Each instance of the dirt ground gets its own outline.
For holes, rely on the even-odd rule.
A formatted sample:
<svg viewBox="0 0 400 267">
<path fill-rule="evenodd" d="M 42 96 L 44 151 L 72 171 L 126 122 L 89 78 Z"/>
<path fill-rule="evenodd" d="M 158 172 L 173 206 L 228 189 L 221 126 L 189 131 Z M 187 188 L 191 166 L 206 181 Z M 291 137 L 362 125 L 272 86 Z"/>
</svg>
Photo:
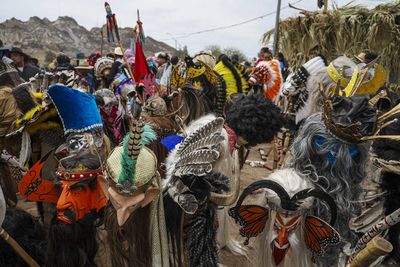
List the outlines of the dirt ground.
<svg viewBox="0 0 400 267">
<path fill-rule="evenodd" d="M 241 191 L 254 181 L 258 180 L 262 177 L 267 176 L 270 171 L 268 169 L 260 167 L 252 167 L 247 164 L 245 164 L 241 172 Z M 231 252 L 223 248 L 220 252 L 220 264 L 231 267 L 247 267 L 254 266 L 246 257 L 233 255 Z M 27 211 L 31 213 L 33 216 L 38 217 L 38 214 L 36 206 L 33 202 L 29 202 L 19 197 L 19 202 L 18 206 Z M 261 160 L 259 154 L 258 147 L 251 149 L 248 158 L 250 160 Z M 237 229 L 231 233 L 238 240 L 244 240 L 244 238 L 240 237 Z M 249 253 L 248 258 L 251 259 L 255 256 L 253 250 L 249 249 Z M 269 145 L 262 145 L 261 147 L 267 152 Z M 268 158 L 268 162 L 270 166 L 272 163 L 272 158 Z"/>
</svg>

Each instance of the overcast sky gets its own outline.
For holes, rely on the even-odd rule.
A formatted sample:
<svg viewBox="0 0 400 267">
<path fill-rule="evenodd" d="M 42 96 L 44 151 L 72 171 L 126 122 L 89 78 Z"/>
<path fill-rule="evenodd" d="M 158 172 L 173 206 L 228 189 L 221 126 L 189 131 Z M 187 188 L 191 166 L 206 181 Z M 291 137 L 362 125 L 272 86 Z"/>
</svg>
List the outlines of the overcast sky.
<svg viewBox="0 0 400 267">
<path fill-rule="evenodd" d="M 276 11 L 277 0 L 202 0 L 198 1 L 188 0 L 143 0 L 139 1 L 129 0 L 109 0 L 112 10 L 116 14 L 119 25 L 132 27 L 136 20 L 136 9 L 140 9 L 141 17 L 146 35 L 175 46 L 175 41 L 171 39 L 195 32 L 237 23 L 269 13 Z M 0 22 L 13 17 L 25 21 L 31 16 L 46 17 L 53 21 L 59 16 L 71 16 L 80 24 L 89 29 L 96 26 L 100 26 L 105 23 L 104 1 L 98 0 L 1 0 Z M 203 49 L 208 45 L 217 44 L 223 48 L 234 47 L 241 49 L 249 58 L 255 56 L 261 45 L 260 40 L 263 33 L 275 26 L 275 15 L 270 15 L 243 25 L 228 29 L 195 35 L 185 38 L 177 38 L 178 46 L 187 45 L 190 53 L 195 53 Z M 317 10 L 317 0 L 282 0 L 281 19 L 297 15 L 298 11 L 286 7 L 290 3 L 297 3 L 297 7 L 309 10 Z M 388 0 L 356 0 L 355 3 L 370 7 L 381 3 L 388 2 Z M 335 0 L 341 6 L 351 1 L 349 0 Z"/>
</svg>

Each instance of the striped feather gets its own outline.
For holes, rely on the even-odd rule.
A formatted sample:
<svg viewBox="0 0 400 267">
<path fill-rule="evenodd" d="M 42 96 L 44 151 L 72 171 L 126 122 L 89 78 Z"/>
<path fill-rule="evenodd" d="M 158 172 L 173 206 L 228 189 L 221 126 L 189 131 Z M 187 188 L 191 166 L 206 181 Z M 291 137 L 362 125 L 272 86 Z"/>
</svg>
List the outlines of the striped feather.
<svg viewBox="0 0 400 267">
<path fill-rule="evenodd" d="M 224 124 L 224 119 L 220 117 L 219 117 L 201 127 L 193 133 L 187 137 L 184 141 L 179 147 L 178 152 L 177 154 L 180 155 L 185 149 L 188 145 L 195 142 L 216 132 L 221 130 Z"/>
<path fill-rule="evenodd" d="M 202 176 L 204 176 L 208 174 L 212 171 L 212 164 L 210 163 L 208 164 L 199 164 L 187 165 L 182 167 L 178 167 L 175 171 L 175 176 L 180 177 L 187 175 Z"/>
<path fill-rule="evenodd" d="M 187 153 L 189 153 L 199 149 L 208 147 L 209 148 L 220 143 L 224 141 L 224 138 L 220 133 L 209 136 L 208 136 L 197 141 L 192 144 L 188 145 L 184 152 Z"/>
<path fill-rule="evenodd" d="M 142 121 L 139 121 L 136 127 L 131 131 L 129 135 L 128 146 L 128 155 L 134 160 L 136 160 L 137 159 L 140 152 L 141 146 L 142 148 L 141 141 L 141 137 L 143 132 L 144 124 Z"/>
<path fill-rule="evenodd" d="M 138 156 L 140 152 L 142 146 L 147 144 L 153 141 L 157 138 L 155 133 L 149 125 L 144 125 L 143 122 L 139 122 L 135 128 L 124 138 L 124 148 L 123 152 L 121 156 L 121 172 L 118 181 L 119 184 L 124 185 L 126 181 L 130 181 L 133 186 L 136 178 L 136 165 Z"/>
<path fill-rule="evenodd" d="M 219 157 L 220 153 L 218 151 L 209 149 L 201 149 L 189 153 L 180 158 L 176 164 L 176 167 L 179 167 L 184 166 L 190 164 L 203 164 L 212 163 L 216 161 Z"/>
</svg>

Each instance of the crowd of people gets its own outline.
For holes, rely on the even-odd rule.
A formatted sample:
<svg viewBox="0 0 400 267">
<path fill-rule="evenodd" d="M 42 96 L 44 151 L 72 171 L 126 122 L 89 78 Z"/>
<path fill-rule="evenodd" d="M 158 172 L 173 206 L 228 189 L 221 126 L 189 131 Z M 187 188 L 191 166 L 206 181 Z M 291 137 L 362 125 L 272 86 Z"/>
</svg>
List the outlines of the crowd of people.
<svg viewBox="0 0 400 267">
<path fill-rule="evenodd" d="M 202 51 L 193 56 L 177 57 L 163 51 L 145 59 L 145 64 L 137 58 L 144 52 L 116 46 L 114 52 L 103 56 L 99 51 L 73 59 L 61 52 L 46 68 L 38 68 L 39 62 L 18 48 L 9 49 L 0 62 L 0 224 L 4 240 L 0 240 L 0 266 L 163 266 L 219 266 L 219 251 L 225 249 L 240 257 L 255 253 L 248 266 L 377 266 L 382 263 L 395 266 L 400 263 L 400 216 L 399 179 L 400 125 L 397 93 L 388 89 L 385 70 L 379 63 L 379 56 L 367 50 L 354 57 L 341 56 L 328 63 L 324 56 L 317 56 L 290 71 L 284 55 L 263 47 L 254 63 L 240 62 L 238 55 L 213 55 L 211 51 Z M 272 146 L 275 153 L 272 172 L 241 190 L 241 170 L 247 161 L 248 151 L 257 146 Z M 17 207 L 21 201 L 36 202 L 39 219 Z M 261 166 L 268 162 L 268 155 L 261 154 Z M 19 247 L 8 241 L 15 240 Z"/>
</svg>

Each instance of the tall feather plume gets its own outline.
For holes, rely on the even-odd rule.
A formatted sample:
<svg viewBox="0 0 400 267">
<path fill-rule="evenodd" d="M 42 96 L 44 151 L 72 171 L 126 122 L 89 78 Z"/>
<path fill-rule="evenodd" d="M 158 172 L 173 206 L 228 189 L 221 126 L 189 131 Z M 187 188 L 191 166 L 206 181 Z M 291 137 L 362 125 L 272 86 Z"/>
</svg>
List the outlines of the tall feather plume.
<svg viewBox="0 0 400 267">
<path fill-rule="evenodd" d="M 144 125 L 142 121 L 139 121 L 136 127 L 125 137 L 124 144 L 124 148 L 123 152 L 121 156 L 121 164 L 122 170 L 119 177 L 118 182 L 119 184 L 123 185 L 126 181 L 130 181 L 132 185 L 134 184 L 136 168 L 136 162 L 140 152 L 142 146 L 147 144 L 151 142 L 157 138 L 157 137 L 150 125 Z"/>
<path fill-rule="evenodd" d="M 188 145 L 212 134 L 218 131 L 223 127 L 224 123 L 224 119 L 220 117 L 219 117 L 201 127 L 193 133 L 187 137 L 184 141 L 179 147 L 178 151 L 178 155 L 182 153 Z"/>
<path fill-rule="evenodd" d="M 129 133 L 128 148 L 128 155 L 134 160 L 136 160 L 140 152 L 140 150 L 142 146 L 141 142 L 144 125 L 145 124 L 141 121 L 139 121 L 135 128 Z"/>
</svg>

